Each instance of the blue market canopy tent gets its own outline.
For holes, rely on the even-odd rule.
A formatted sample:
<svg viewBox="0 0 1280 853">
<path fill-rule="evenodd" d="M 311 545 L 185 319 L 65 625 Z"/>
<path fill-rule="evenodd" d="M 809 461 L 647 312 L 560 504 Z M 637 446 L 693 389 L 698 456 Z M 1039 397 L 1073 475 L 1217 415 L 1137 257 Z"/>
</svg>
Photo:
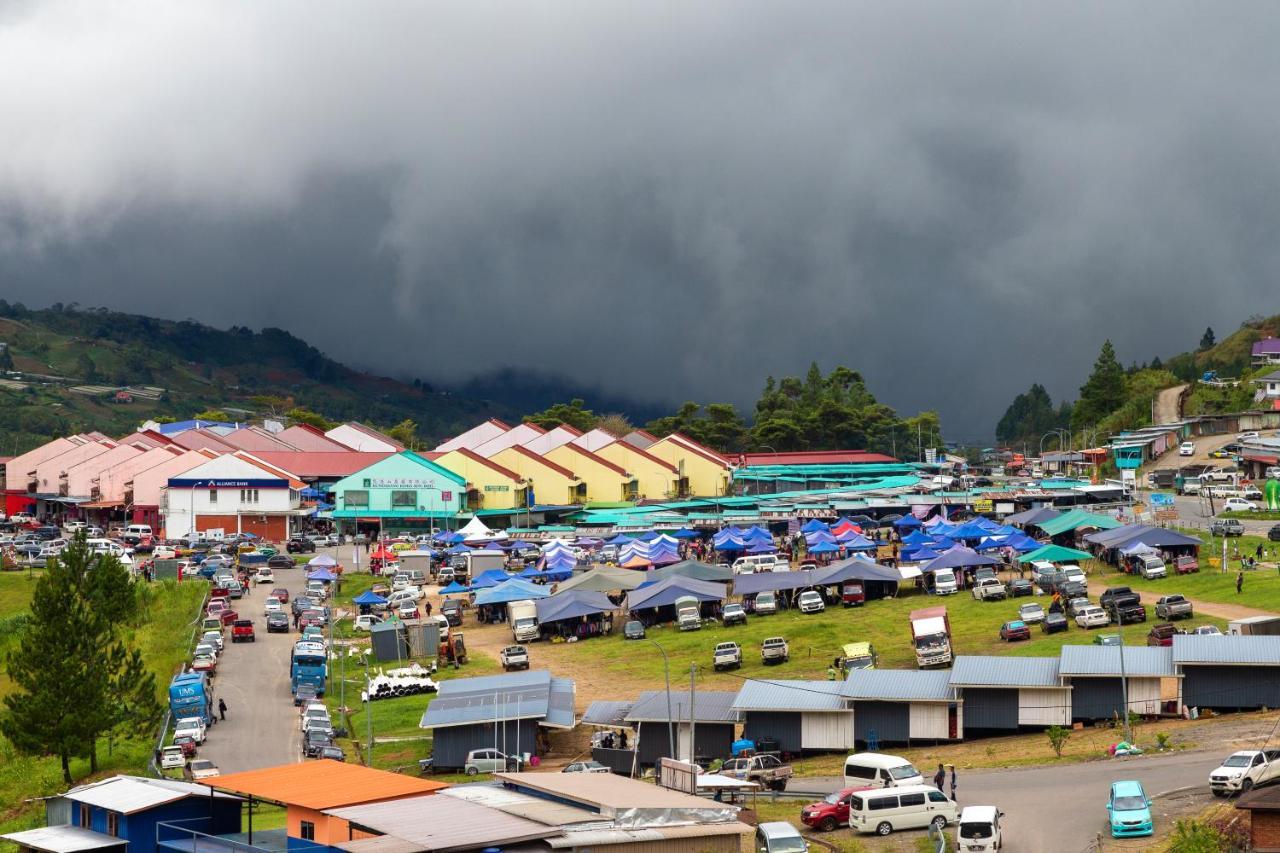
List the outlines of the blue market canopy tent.
<svg viewBox="0 0 1280 853">
<path fill-rule="evenodd" d="M 514 578 L 494 587 L 480 591 L 476 597 L 475 602 L 476 606 L 502 604 L 519 601 L 545 598 L 550 594 L 548 589 L 544 586 L 536 585 L 522 579 Z"/>
<path fill-rule="evenodd" d="M 900 555 L 900 560 L 908 562 L 926 562 L 937 558 L 940 554 L 926 545 L 918 548 L 903 550 Z"/>
<path fill-rule="evenodd" d="M 913 515 L 909 514 L 898 519 L 893 522 L 893 526 L 898 529 L 915 528 L 919 528 L 922 524 L 921 520 Z"/>
<path fill-rule="evenodd" d="M 800 532 L 806 534 L 821 531 L 827 531 L 829 526 L 817 519 L 812 519 L 800 527 Z"/>
<path fill-rule="evenodd" d="M 958 546 L 947 551 L 921 567 L 922 571 L 929 572 L 936 571 L 940 569 L 949 569 L 993 565 L 997 565 L 1001 562 L 994 558 L 980 554 L 969 548 Z"/>
<path fill-rule="evenodd" d="M 448 586 L 441 588 L 440 593 L 443 595 L 466 593 L 470 591 L 470 588 L 461 584 L 456 581 L 452 581 Z"/>
<path fill-rule="evenodd" d="M 671 535 L 678 539 L 692 539 L 697 538 L 701 535 L 697 531 L 687 528 L 680 528 Z"/>
<path fill-rule="evenodd" d="M 931 545 L 934 541 L 934 537 L 929 535 L 918 529 L 902 537 L 902 543 L 906 545 Z"/>
<path fill-rule="evenodd" d="M 875 550 L 878 546 L 873 542 L 860 534 L 855 534 L 854 536 L 841 542 L 847 551 L 870 550 Z"/>
<path fill-rule="evenodd" d="M 811 554 L 824 554 L 837 553 L 841 548 L 833 542 L 820 542 L 807 547 L 807 552 Z"/>
<path fill-rule="evenodd" d="M 635 589 L 628 593 L 625 605 L 628 611 L 655 608 L 672 605 L 681 597 L 690 596 L 701 602 L 722 601 L 727 596 L 724 584 L 714 582 L 697 580 L 692 578 L 675 576 L 666 579 L 640 589 Z"/>
<path fill-rule="evenodd" d="M 352 600 L 354 604 L 362 606 L 385 605 L 388 599 L 369 590 L 367 590 Z"/>
<path fill-rule="evenodd" d="M 486 571 L 476 578 L 472 580 L 471 587 L 472 590 L 491 588 L 510 581 L 513 577 L 501 569 L 491 569 Z"/>
<path fill-rule="evenodd" d="M 553 596 L 541 599 L 536 602 L 538 622 L 543 625 L 553 622 L 610 612 L 617 608 L 601 591 L 579 589 L 558 593 Z"/>
<path fill-rule="evenodd" d="M 307 580 L 332 581 L 336 579 L 337 575 L 325 568 L 320 568 L 312 571 L 307 574 Z"/>
</svg>

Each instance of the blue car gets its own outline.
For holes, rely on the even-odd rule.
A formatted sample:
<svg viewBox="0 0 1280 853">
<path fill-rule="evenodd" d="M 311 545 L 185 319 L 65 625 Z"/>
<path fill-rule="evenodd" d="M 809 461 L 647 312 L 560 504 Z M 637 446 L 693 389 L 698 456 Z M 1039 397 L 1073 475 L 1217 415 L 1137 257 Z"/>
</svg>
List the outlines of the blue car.
<svg viewBox="0 0 1280 853">
<path fill-rule="evenodd" d="M 1150 809 L 1150 801 L 1146 796 L 1141 783 L 1137 781 L 1120 781 L 1112 784 L 1107 809 L 1109 813 L 1109 821 L 1112 837 L 1118 838 L 1122 837 L 1149 836 L 1153 834 L 1153 821 Z"/>
</svg>

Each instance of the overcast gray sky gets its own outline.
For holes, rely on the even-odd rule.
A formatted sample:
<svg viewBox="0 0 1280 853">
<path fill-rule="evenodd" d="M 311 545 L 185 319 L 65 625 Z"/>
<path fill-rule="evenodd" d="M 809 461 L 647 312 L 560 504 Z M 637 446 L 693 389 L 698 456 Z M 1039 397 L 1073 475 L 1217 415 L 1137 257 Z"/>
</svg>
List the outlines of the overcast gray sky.
<svg viewBox="0 0 1280 853">
<path fill-rule="evenodd" d="M 1056 400 L 1075 394 L 1104 337 L 1112 337 L 1124 362 L 1192 347 L 1207 323 L 1226 333 L 1252 312 L 1275 313 L 1280 218 L 1280 5 L 1260 3 L 702 2 L 261 2 L 27 2 L 0 5 L 0 292 L 35 305 L 67 300 L 213 324 L 282 325 L 340 359 L 387 373 L 458 379 L 504 365 L 528 365 L 645 398 L 753 401 L 765 377 L 846 363 L 900 411 L 938 407 L 948 437 L 980 441 L 1015 394 L 1042 380 Z"/>
</svg>

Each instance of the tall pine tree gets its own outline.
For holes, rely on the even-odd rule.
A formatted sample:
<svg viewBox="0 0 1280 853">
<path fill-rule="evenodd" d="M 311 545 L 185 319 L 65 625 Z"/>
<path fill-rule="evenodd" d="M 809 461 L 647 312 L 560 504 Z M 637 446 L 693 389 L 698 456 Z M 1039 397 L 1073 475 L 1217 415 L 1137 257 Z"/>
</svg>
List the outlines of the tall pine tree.
<svg viewBox="0 0 1280 853">
<path fill-rule="evenodd" d="M 1200 341 L 1199 350 L 1207 350 L 1215 345 L 1216 339 L 1213 329 L 1211 327 L 1207 327 Z"/>
<path fill-rule="evenodd" d="M 1072 412 L 1073 429 L 1095 425 L 1103 418 L 1120 407 L 1125 401 L 1125 371 L 1117 359 L 1113 345 L 1108 338 L 1104 343 L 1094 365 L 1093 371 L 1087 381 L 1080 389 L 1080 396 Z"/>
</svg>

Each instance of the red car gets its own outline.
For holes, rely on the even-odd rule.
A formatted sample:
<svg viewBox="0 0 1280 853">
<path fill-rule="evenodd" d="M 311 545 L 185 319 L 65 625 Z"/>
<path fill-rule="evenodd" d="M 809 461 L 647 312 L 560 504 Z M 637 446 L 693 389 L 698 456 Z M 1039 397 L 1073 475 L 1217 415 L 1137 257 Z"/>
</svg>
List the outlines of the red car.
<svg viewBox="0 0 1280 853">
<path fill-rule="evenodd" d="M 270 596 L 275 598 L 283 604 L 289 603 L 289 593 L 287 589 L 283 588 L 276 588 L 271 591 Z"/>
<path fill-rule="evenodd" d="M 232 643 L 244 641 L 256 642 L 254 623 L 250 620 L 235 620 L 232 626 Z"/>
<path fill-rule="evenodd" d="M 1015 620 L 1004 623 L 1001 628 L 999 633 L 1001 638 L 1007 642 L 1018 640 L 1028 640 L 1031 638 L 1030 627 L 1024 622 L 1019 620 Z"/>
<path fill-rule="evenodd" d="M 188 758 L 193 757 L 197 754 L 197 745 L 194 740 L 189 736 L 184 735 L 179 737 L 174 738 L 173 745 L 180 747 L 184 756 Z"/>
<path fill-rule="evenodd" d="M 869 790 L 868 786 L 845 788 L 831 794 L 822 800 L 803 806 L 801 813 L 801 821 L 806 825 L 824 831 L 831 831 L 840 826 L 847 826 L 849 818 L 849 799 L 852 794 L 860 791 Z"/>
<path fill-rule="evenodd" d="M 221 621 L 224 627 L 228 625 L 232 625 L 239 618 L 236 610 L 226 609 L 217 614 Z"/>
</svg>

